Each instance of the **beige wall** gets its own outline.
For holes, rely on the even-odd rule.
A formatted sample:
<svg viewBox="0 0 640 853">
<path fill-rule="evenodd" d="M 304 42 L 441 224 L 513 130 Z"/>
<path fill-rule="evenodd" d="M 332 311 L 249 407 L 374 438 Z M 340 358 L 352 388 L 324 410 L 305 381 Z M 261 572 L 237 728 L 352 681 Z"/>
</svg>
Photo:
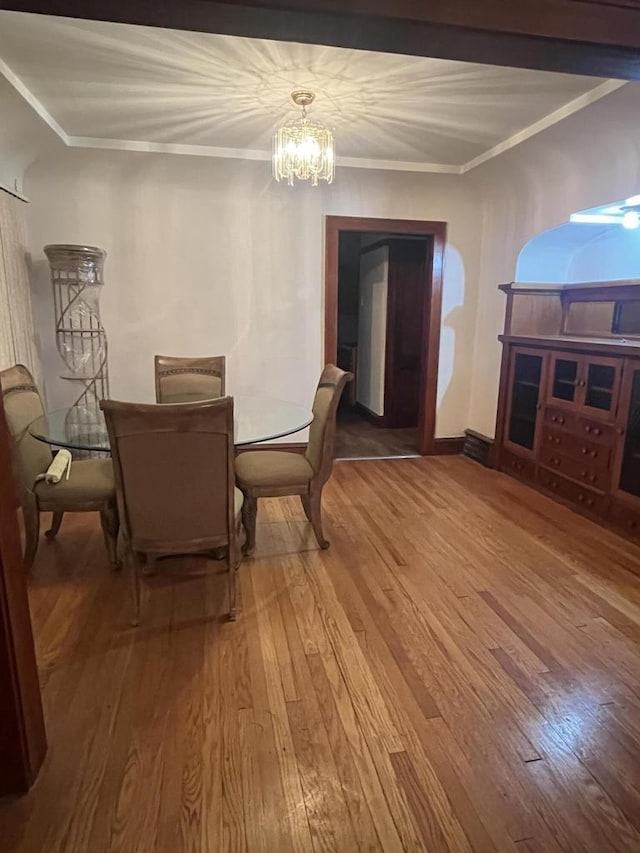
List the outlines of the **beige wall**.
<svg viewBox="0 0 640 853">
<path fill-rule="evenodd" d="M 273 182 L 268 163 L 62 148 L 55 156 L 42 157 L 26 174 L 26 188 L 33 201 L 29 208 L 29 237 L 34 266 L 35 310 L 44 358 L 49 405 L 62 405 L 67 399 L 63 385 L 56 379 L 60 366 L 54 346 L 52 304 L 42 246 L 52 242 L 89 243 L 107 249 L 106 283 L 101 300 L 103 321 L 108 333 L 112 396 L 143 400 L 152 388 L 154 353 L 194 355 L 226 353 L 230 391 L 267 395 L 309 403 L 322 364 L 324 232 L 324 215 L 344 215 L 441 220 L 449 222 L 449 246 L 446 260 L 437 436 L 459 435 L 467 425 L 476 285 L 480 231 L 476 207 L 459 177 L 339 168 L 332 187 L 282 186 Z"/>
<path fill-rule="evenodd" d="M 389 269 L 389 246 L 382 246 L 361 256 L 360 265 L 358 346 L 357 385 L 356 400 L 377 415 L 384 415 L 387 314 L 388 281 Z"/>
<path fill-rule="evenodd" d="M 478 304 L 468 425 L 490 436 L 494 436 L 501 348 L 496 338 L 503 328 L 505 296 L 497 290 L 497 284 L 513 280 L 518 252 L 534 234 L 566 222 L 572 212 L 640 193 L 640 84 L 630 84 L 464 176 L 468 187 L 483 201 L 478 213 L 483 230 L 480 265 L 478 271 Z"/>
</svg>

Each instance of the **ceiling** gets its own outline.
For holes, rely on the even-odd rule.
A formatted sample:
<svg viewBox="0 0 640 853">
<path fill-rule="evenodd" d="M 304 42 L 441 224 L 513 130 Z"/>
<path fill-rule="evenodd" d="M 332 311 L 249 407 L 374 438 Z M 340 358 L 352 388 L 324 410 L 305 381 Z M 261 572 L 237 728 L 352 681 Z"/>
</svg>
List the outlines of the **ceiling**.
<svg viewBox="0 0 640 853">
<path fill-rule="evenodd" d="M 620 81 L 602 81 L 594 78 L 435 59 L 200 33 L 195 33 L 0 11 L 0 70 L 68 145 L 74 145 L 262 159 L 268 159 L 275 125 L 296 114 L 288 98 L 292 88 L 311 87 L 317 98 L 309 113 L 334 128 L 338 159 L 347 165 L 462 173 L 623 85 Z"/>
</svg>

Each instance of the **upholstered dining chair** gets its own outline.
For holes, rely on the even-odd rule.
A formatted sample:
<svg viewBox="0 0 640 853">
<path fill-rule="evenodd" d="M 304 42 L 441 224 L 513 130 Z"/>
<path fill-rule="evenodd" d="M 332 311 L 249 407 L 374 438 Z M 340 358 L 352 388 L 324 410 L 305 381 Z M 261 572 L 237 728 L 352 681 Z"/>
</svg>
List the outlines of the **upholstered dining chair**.
<svg viewBox="0 0 640 853">
<path fill-rule="evenodd" d="M 225 397 L 225 356 L 218 356 L 194 358 L 155 355 L 155 382 L 157 403 L 184 403 Z"/>
<path fill-rule="evenodd" d="M 116 544 L 118 531 L 118 519 L 112 461 L 108 459 L 89 459 L 73 461 L 69 477 L 56 484 L 36 480 L 37 476 L 45 472 L 53 459 L 51 448 L 29 434 L 29 425 L 44 413 L 42 401 L 32 375 L 25 366 L 19 364 L 0 372 L 0 384 L 7 421 L 12 439 L 15 465 L 25 528 L 25 568 L 29 569 L 33 563 L 39 542 L 40 512 L 53 513 L 51 528 L 45 534 L 48 539 L 53 539 L 58 532 L 65 512 L 99 511 L 108 557 L 114 568 L 118 567 Z"/>
<path fill-rule="evenodd" d="M 225 548 L 229 580 L 229 618 L 235 619 L 235 572 L 240 559 L 239 538 L 243 495 L 235 486 L 234 467 L 233 398 L 228 397 L 217 400 L 173 405 L 151 405 L 101 400 L 110 441 L 121 524 L 121 540 L 125 557 L 132 570 L 134 613 L 132 623 L 138 625 L 140 617 L 140 555 L 155 560 L 160 555 L 200 553 Z"/>
<path fill-rule="evenodd" d="M 327 365 L 321 375 L 313 403 L 313 419 L 305 455 L 294 452 L 267 450 L 248 451 L 237 455 L 235 467 L 237 484 L 244 494 L 244 501 L 242 513 L 246 537 L 243 553 L 250 554 L 255 547 L 255 535 L 257 512 L 257 502 L 260 497 L 271 497 L 300 495 L 303 509 L 312 526 L 320 548 L 327 549 L 330 543 L 325 539 L 322 528 L 321 504 L 322 490 L 332 471 L 335 439 L 336 412 L 344 387 L 354 377 L 351 373 L 343 371 L 333 365 Z"/>
</svg>

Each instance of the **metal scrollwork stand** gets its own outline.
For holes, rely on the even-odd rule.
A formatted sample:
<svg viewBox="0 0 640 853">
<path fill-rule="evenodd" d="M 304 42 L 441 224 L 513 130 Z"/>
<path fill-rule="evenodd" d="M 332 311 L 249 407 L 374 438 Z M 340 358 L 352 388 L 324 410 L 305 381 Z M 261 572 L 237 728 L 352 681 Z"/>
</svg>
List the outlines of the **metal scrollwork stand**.
<svg viewBox="0 0 640 853">
<path fill-rule="evenodd" d="M 49 261 L 54 300 L 57 348 L 68 371 L 60 378 L 81 385 L 81 390 L 67 417 L 69 431 L 86 436 L 105 432 L 99 409 L 99 400 L 109 397 L 108 355 L 106 334 L 100 319 L 99 294 L 103 281 L 103 274 L 106 252 L 101 248 L 78 245 L 58 244 L 45 246 L 44 251 Z"/>
</svg>

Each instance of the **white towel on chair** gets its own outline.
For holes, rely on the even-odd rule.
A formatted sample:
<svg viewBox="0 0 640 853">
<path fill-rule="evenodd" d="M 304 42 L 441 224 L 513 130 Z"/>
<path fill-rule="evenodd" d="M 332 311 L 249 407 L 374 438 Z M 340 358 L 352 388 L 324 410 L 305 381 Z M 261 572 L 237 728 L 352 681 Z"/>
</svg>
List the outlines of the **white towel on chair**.
<svg viewBox="0 0 640 853">
<path fill-rule="evenodd" d="M 70 478 L 69 477 L 72 459 L 71 452 L 65 449 L 59 450 L 46 472 L 41 474 L 36 477 L 36 481 L 46 480 L 47 483 L 58 484 L 66 472 L 66 479 Z"/>
</svg>

